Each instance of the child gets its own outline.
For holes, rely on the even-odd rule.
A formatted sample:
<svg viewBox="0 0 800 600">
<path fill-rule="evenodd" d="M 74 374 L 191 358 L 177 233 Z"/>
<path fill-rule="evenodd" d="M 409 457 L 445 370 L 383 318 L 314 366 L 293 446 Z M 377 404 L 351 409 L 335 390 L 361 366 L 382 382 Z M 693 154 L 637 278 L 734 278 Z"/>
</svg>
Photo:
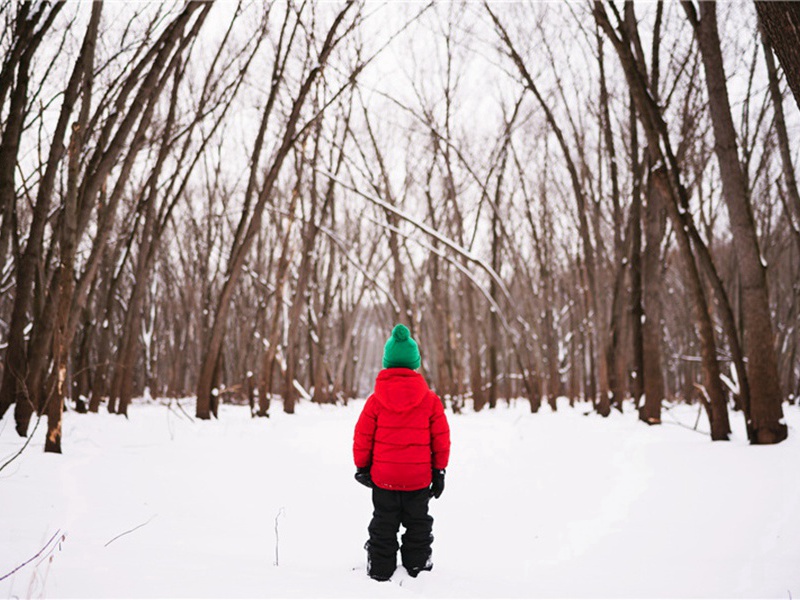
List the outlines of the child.
<svg viewBox="0 0 800 600">
<path fill-rule="evenodd" d="M 420 367 L 420 356 L 417 345 L 405 325 L 397 324 L 385 345 L 382 370 L 377 377 L 374 393 L 367 399 L 355 428 L 353 448 L 357 481 L 371 488 L 374 511 L 369 527 L 368 556 L 368 576 L 379 581 L 387 581 L 395 571 L 398 547 L 397 534 L 401 523 L 405 528 L 400 549 L 403 567 L 415 578 L 421 570 L 431 570 L 432 517 L 428 513 L 429 497 L 439 498 L 444 488 L 444 478 L 450 450 L 449 428 L 441 400 L 429 388 L 423 377 L 414 370 Z"/>
</svg>

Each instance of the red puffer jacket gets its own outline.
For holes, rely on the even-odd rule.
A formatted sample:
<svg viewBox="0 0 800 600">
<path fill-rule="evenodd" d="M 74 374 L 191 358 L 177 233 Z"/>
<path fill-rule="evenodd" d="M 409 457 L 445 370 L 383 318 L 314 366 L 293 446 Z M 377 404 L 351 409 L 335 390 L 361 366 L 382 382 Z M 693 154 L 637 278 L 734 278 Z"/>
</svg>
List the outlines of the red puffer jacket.
<svg viewBox="0 0 800 600">
<path fill-rule="evenodd" d="M 381 371 L 377 378 L 374 392 L 367 400 L 356 425 L 353 449 L 355 464 L 358 468 L 369 466 L 372 480 L 376 486 L 384 489 L 408 491 L 423 489 L 431 485 L 431 469 L 443 469 L 447 467 L 450 450 L 450 430 L 440 399 L 428 387 L 423 377 L 413 370 L 404 368 L 389 368 Z"/>
</svg>

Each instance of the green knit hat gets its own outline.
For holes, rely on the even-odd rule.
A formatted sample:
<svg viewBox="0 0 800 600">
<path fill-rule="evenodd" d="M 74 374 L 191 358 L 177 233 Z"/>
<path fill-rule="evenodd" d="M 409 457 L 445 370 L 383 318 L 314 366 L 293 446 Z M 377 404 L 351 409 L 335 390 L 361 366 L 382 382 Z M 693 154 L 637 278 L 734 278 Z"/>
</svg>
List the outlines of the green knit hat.
<svg viewBox="0 0 800 600">
<path fill-rule="evenodd" d="M 382 364 L 384 368 L 390 368 L 403 367 L 411 369 L 416 369 L 420 367 L 420 356 L 417 344 L 411 336 L 408 328 L 401 324 L 397 324 L 393 329 L 391 335 L 385 344 L 383 360 Z"/>
</svg>

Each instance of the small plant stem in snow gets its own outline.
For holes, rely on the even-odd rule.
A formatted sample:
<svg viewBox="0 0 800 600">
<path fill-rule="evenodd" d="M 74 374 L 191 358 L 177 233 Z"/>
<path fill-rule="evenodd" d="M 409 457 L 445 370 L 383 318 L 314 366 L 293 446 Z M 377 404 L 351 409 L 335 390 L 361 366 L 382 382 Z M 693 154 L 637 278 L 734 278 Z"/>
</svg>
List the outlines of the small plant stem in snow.
<svg viewBox="0 0 800 600">
<path fill-rule="evenodd" d="M 285 511 L 284 507 L 281 507 L 276 515 L 274 528 L 275 532 L 275 560 L 274 565 L 279 567 L 279 528 L 278 526 L 279 518 Z"/>
<path fill-rule="evenodd" d="M 133 528 L 119 534 L 107 542 L 103 547 L 108 547 L 111 543 L 123 536 L 133 532 L 145 526 L 151 522 L 157 515 L 153 515 L 152 517 L 145 522 L 140 524 Z"/>
</svg>

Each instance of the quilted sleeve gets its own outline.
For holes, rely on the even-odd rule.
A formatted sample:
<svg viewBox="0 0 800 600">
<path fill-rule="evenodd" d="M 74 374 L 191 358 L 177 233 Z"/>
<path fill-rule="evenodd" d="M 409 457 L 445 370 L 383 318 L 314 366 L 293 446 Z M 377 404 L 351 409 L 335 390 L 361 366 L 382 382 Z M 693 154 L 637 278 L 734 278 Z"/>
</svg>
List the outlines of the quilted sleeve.
<svg viewBox="0 0 800 600">
<path fill-rule="evenodd" d="M 357 468 L 366 467 L 370 465 L 372 461 L 372 452 L 377 419 L 376 410 L 376 403 L 373 396 L 370 396 L 364 406 L 356 425 L 354 434 L 353 447 L 353 451 L 354 461 Z"/>
<path fill-rule="evenodd" d="M 432 393 L 432 411 L 430 419 L 431 444 L 432 456 L 432 469 L 446 469 L 449 460 L 450 450 L 450 431 L 447 419 L 444 412 L 442 402 L 436 395 Z"/>
</svg>

